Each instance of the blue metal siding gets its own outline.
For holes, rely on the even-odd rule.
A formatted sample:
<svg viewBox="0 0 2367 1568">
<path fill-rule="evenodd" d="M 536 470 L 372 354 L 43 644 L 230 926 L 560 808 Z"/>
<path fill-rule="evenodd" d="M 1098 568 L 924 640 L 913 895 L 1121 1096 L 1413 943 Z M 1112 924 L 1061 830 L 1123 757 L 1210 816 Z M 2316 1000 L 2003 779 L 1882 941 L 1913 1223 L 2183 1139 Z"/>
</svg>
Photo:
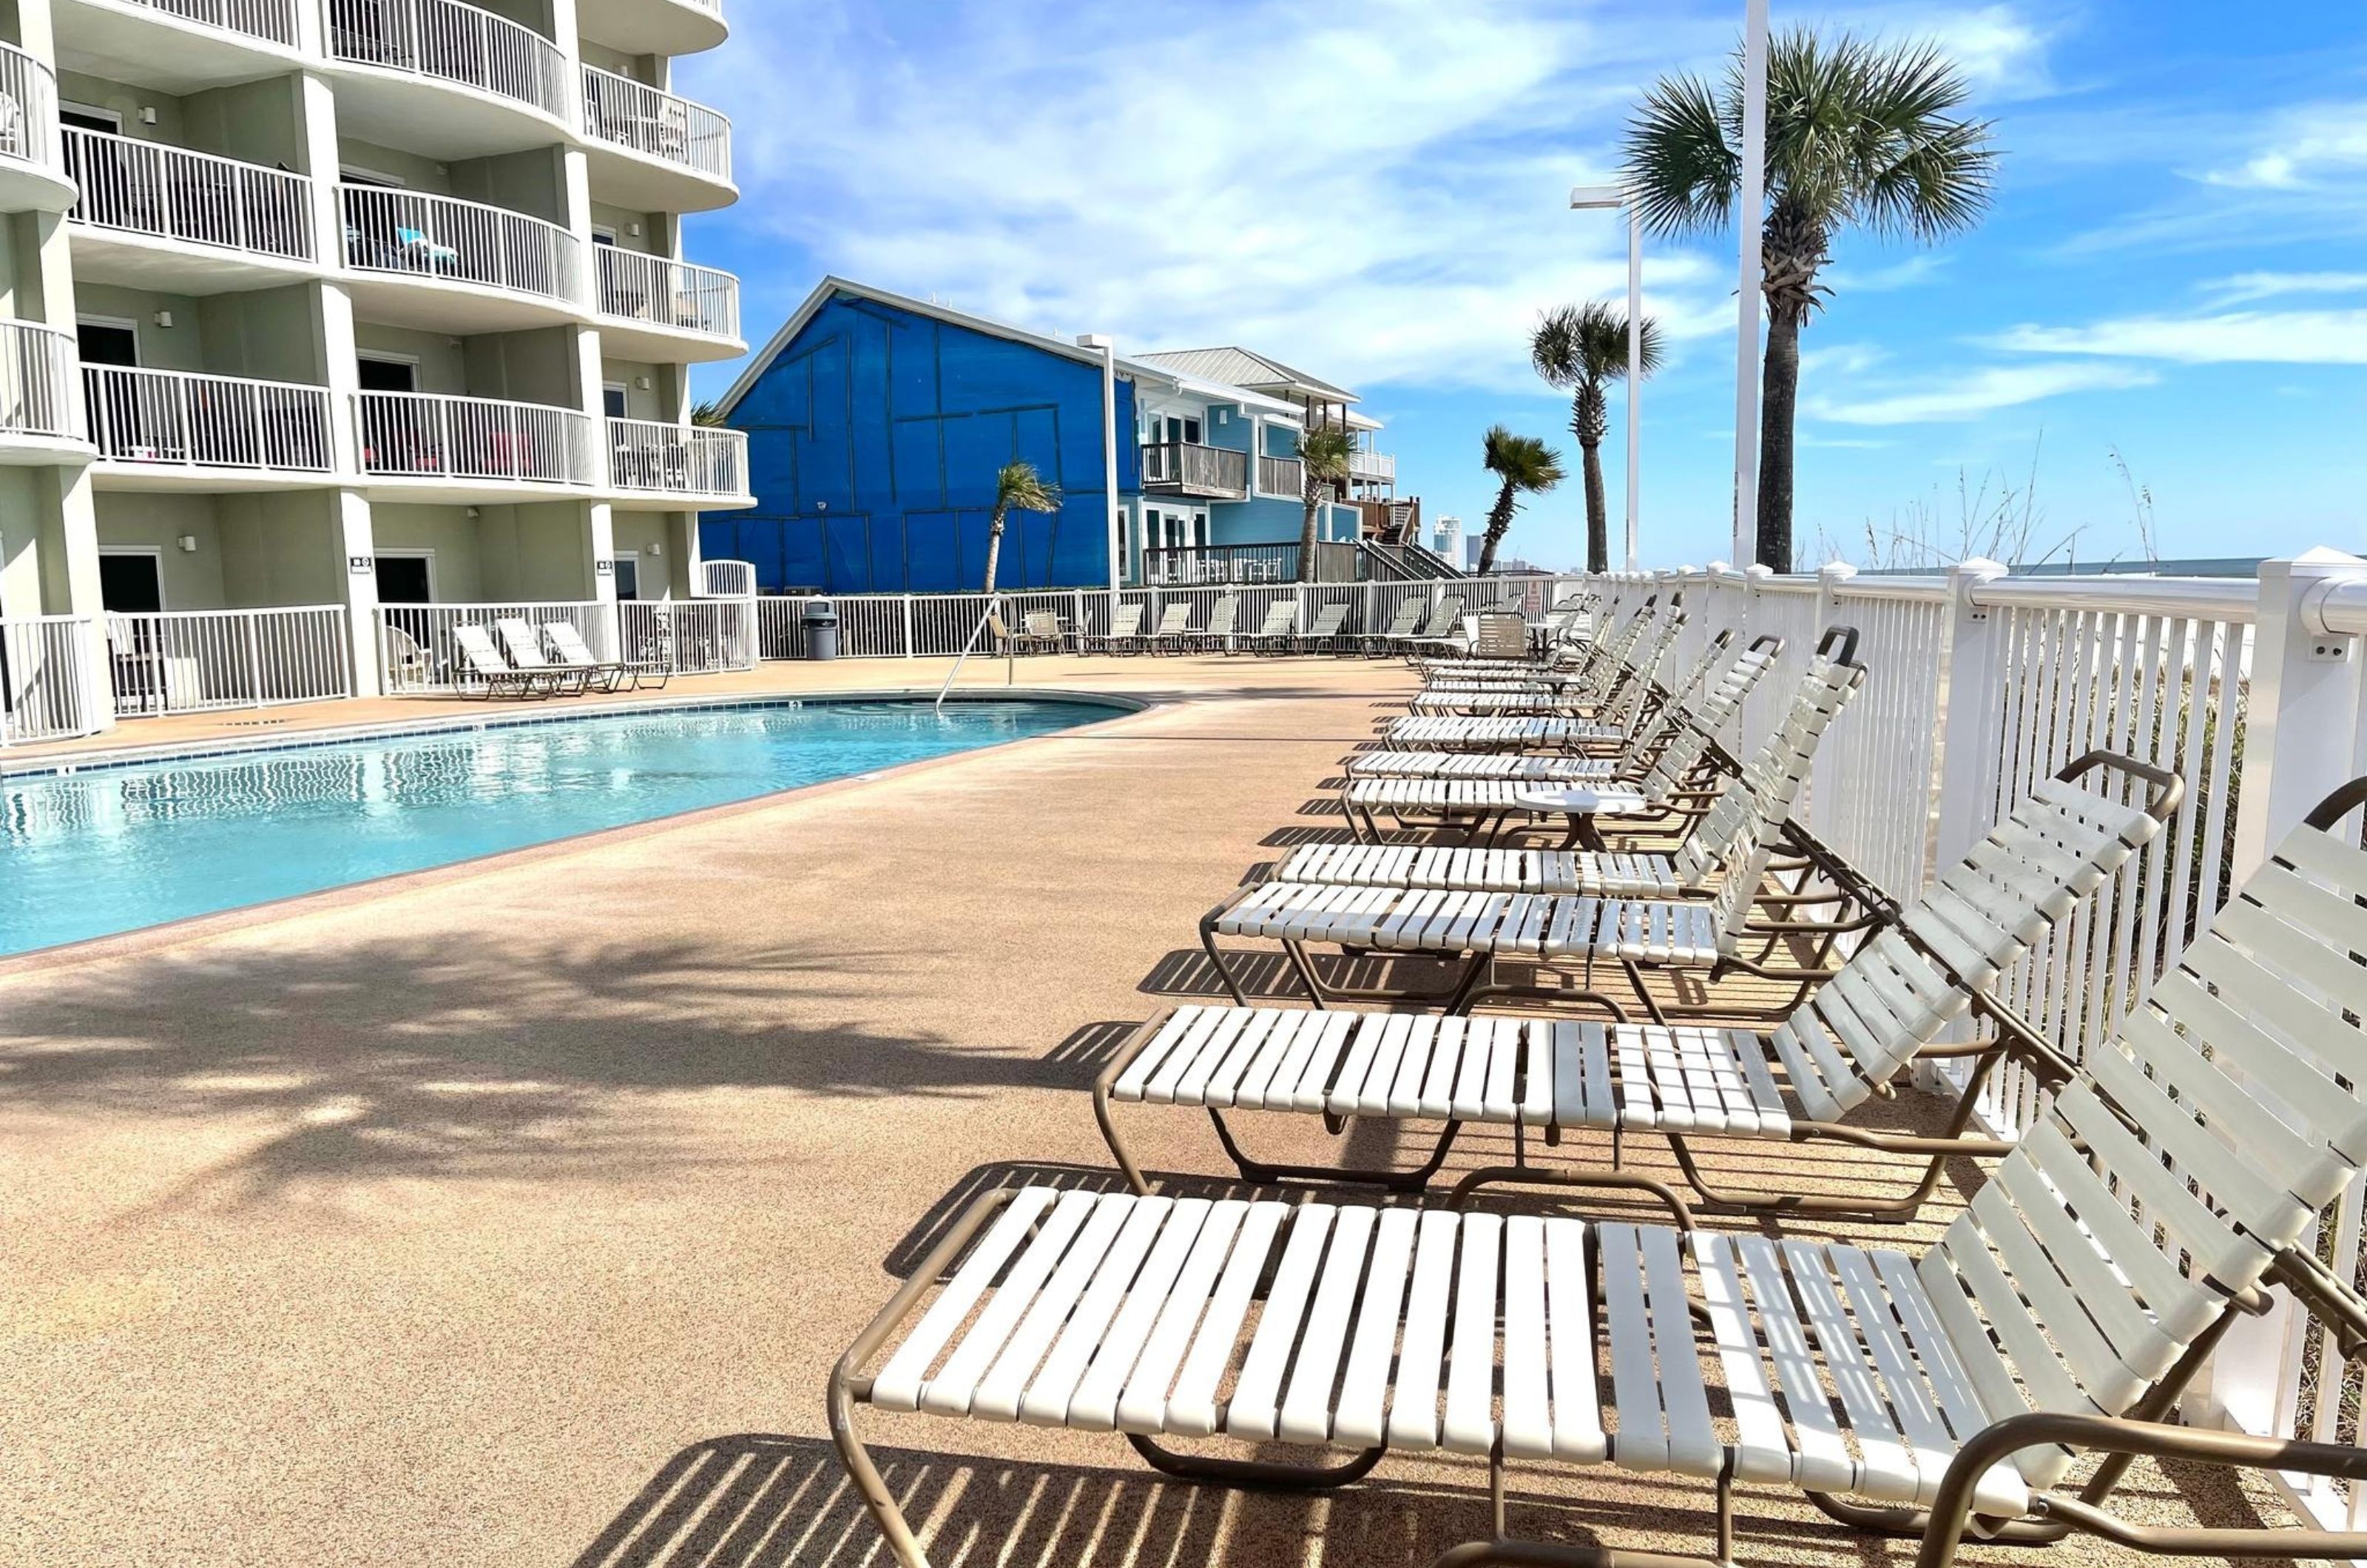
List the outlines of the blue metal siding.
<svg viewBox="0 0 2367 1568">
<path fill-rule="evenodd" d="M 1095 586 L 1109 581 L 1099 366 L 844 293 L 824 303 L 732 410 L 731 424 L 749 433 L 753 512 L 704 517 L 700 543 L 707 558 L 752 560 L 762 591 L 818 586 L 830 592 L 974 591 L 981 585 L 996 471 L 1007 462 L 1024 458 L 1063 491 L 1064 507 L 1056 514 L 1012 514 L 997 574 L 1001 587 Z M 1121 491 L 1139 490 L 1139 456 L 1129 439 L 1118 452 Z M 1133 387 L 1122 378 L 1117 388 L 1119 431 L 1134 429 Z"/>
</svg>

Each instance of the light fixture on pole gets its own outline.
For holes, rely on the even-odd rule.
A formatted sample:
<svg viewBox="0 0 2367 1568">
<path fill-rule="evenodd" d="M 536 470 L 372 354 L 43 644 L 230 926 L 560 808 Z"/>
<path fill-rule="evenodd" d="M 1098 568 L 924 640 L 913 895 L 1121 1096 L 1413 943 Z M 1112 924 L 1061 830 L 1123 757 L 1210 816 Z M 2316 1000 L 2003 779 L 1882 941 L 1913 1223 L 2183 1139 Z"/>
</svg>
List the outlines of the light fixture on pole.
<svg viewBox="0 0 2367 1568">
<path fill-rule="evenodd" d="M 1632 571 L 1639 568 L 1641 286 L 1641 216 L 1626 200 L 1624 189 L 1616 186 L 1580 186 L 1571 189 L 1569 205 L 1574 209 L 1625 209 L 1628 221 L 1627 292 L 1627 363 L 1625 394 L 1625 570 Z"/>
<path fill-rule="evenodd" d="M 1733 561 L 1746 565 L 1757 561 L 1759 392 L 1762 285 L 1761 227 L 1763 221 L 1768 36 L 1768 0 L 1746 0 L 1743 130 L 1739 200 L 1736 209 L 1739 243 L 1739 283 L 1738 296 L 1737 401 L 1733 537 Z"/>
</svg>

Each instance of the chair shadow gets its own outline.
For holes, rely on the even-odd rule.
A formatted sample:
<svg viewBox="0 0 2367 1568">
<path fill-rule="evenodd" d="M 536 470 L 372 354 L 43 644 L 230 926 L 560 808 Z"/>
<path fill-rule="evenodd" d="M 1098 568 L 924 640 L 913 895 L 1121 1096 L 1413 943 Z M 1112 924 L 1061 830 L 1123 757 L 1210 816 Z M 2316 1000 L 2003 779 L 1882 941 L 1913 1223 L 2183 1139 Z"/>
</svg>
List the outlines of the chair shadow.
<svg viewBox="0 0 2367 1568">
<path fill-rule="evenodd" d="M 1076 1069 L 1076 1087 L 1088 1087 L 1117 1053 L 1118 1048 L 1141 1026 L 1141 1019 L 1095 1021 L 1078 1027 L 1050 1050 L 1042 1060 Z"/>
<path fill-rule="evenodd" d="M 1058 1161 L 1002 1160 L 980 1164 L 934 1201 L 883 1259 L 882 1268 L 892 1279 L 909 1279 L 917 1271 L 946 1234 L 980 1198 L 1002 1189 L 1033 1187 L 1094 1192 L 1129 1191 L 1124 1177 L 1114 1168 Z M 1147 1170 L 1145 1174 L 1164 1196 L 1244 1200 L 1274 1197 L 1274 1191 L 1232 1179 L 1195 1173 Z"/>
</svg>

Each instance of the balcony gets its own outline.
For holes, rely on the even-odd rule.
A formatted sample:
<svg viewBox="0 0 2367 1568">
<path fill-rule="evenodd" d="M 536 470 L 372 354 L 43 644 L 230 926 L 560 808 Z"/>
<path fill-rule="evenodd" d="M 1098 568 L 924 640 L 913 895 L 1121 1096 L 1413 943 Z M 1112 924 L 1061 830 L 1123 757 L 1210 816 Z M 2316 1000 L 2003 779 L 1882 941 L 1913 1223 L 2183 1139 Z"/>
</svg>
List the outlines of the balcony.
<svg viewBox="0 0 2367 1568">
<path fill-rule="evenodd" d="M 313 483 L 334 466 L 329 394 L 321 387 L 209 375 L 85 364 L 82 368 L 85 407 L 102 465 L 142 488 L 252 489 L 291 483 Z"/>
<path fill-rule="evenodd" d="M 349 185 L 339 187 L 347 267 L 361 276 L 354 292 L 373 312 L 398 323 L 460 333 L 511 330 L 583 319 L 580 244 L 571 232 L 545 220 L 493 206 L 410 191 Z"/>
<path fill-rule="evenodd" d="M 627 53 L 674 56 L 702 52 L 723 44 L 729 33 L 720 0 L 578 0 L 576 11 L 581 36 Z"/>
<path fill-rule="evenodd" d="M 1144 490 L 1154 493 L 1211 499 L 1244 500 L 1248 493 L 1248 453 L 1177 441 L 1144 445 L 1141 449 Z"/>
<path fill-rule="evenodd" d="M 59 445 L 82 445 L 84 437 L 72 394 L 72 379 L 78 355 L 72 336 L 33 322 L 0 321 L 0 462 L 48 463 L 57 461 Z"/>
<path fill-rule="evenodd" d="M 553 121 L 565 130 L 574 130 L 571 73 L 564 52 L 550 40 L 516 22 L 458 0 L 329 0 L 328 55 L 342 68 L 337 102 L 340 130 L 370 141 L 447 161 L 547 145 Z"/>
<path fill-rule="evenodd" d="M 596 199 L 640 210 L 701 211 L 729 206 L 738 196 L 731 175 L 730 121 L 717 110 L 588 64 L 583 68 L 583 130 L 590 143 L 591 176 Z"/>
<path fill-rule="evenodd" d="M 587 488 L 603 477 L 591 419 L 574 409 L 473 398 L 411 393 L 365 392 L 357 395 L 363 472 L 375 479 L 397 482 L 386 488 L 414 496 L 423 491 L 441 499 L 505 499 L 518 486 Z"/>
<path fill-rule="evenodd" d="M 160 90 L 179 96 L 301 67 L 303 53 L 298 0 L 52 0 L 58 61 L 63 68 Z"/>
<path fill-rule="evenodd" d="M 610 447 L 610 485 L 618 494 L 640 499 L 657 498 L 705 504 L 754 505 L 748 490 L 748 446 L 746 435 L 739 431 L 613 418 L 607 421 Z"/>
<path fill-rule="evenodd" d="M 595 245 L 597 308 L 601 317 L 604 350 L 614 357 L 674 362 L 701 362 L 734 358 L 746 349 L 740 334 L 739 280 L 731 274 L 606 245 Z"/>
<path fill-rule="evenodd" d="M 183 293 L 202 293 L 271 286 L 318 271 L 311 181 L 301 175 L 156 142 L 67 127 L 62 130 L 66 168 L 81 193 L 71 210 L 77 275 L 89 279 Z"/>
<path fill-rule="evenodd" d="M 1349 466 L 1351 479 L 1395 485 L 1397 467 L 1395 456 L 1360 449 L 1351 453 Z"/>
<path fill-rule="evenodd" d="M 1304 468 L 1299 458 L 1262 456 L 1258 459 L 1258 493 L 1263 496 L 1302 500 L 1304 495 Z"/>
<path fill-rule="evenodd" d="M 58 99 L 54 75 L 47 65 L 15 47 L 0 43 L 0 212 L 65 210 L 74 200 L 74 187 L 60 162 Z"/>
</svg>

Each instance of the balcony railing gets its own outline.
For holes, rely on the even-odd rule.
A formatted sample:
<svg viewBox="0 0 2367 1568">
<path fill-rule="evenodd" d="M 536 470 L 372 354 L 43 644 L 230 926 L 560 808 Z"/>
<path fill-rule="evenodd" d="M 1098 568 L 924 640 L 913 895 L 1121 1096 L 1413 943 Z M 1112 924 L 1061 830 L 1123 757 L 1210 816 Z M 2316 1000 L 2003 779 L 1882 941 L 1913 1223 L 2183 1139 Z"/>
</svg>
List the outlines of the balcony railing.
<svg viewBox="0 0 2367 1568">
<path fill-rule="evenodd" d="M 459 0 L 330 0 L 329 54 L 339 61 L 384 68 L 462 85 L 532 107 L 563 120 L 570 117 L 565 54 L 549 39 L 521 25 Z"/>
<path fill-rule="evenodd" d="M 1286 543 L 1148 547 L 1143 550 L 1143 583 L 1151 586 L 1247 585 L 1296 581 L 1299 576 L 1299 544 Z M 1317 581 L 1329 583 L 1356 581 L 1360 576 L 1354 546 L 1327 541 L 1317 545 Z"/>
<path fill-rule="evenodd" d="M 74 415 L 71 379 L 79 356 L 74 340 L 66 334 L 36 323 L 0 321 L 0 433 L 72 439 L 82 434 Z"/>
<path fill-rule="evenodd" d="M 329 393 L 317 386 L 87 364 L 83 368 L 85 411 L 102 459 L 138 464 L 326 473 L 333 467 Z"/>
<path fill-rule="evenodd" d="M 753 600 L 696 600 L 629 601 L 616 604 L 622 659 L 635 668 L 687 675 L 753 669 L 757 655 L 757 614 Z"/>
<path fill-rule="evenodd" d="M 1390 483 L 1395 482 L 1397 467 L 1395 454 L 1386 454 L 1365 450 L 1355 450 L 1351 453 L 1349 463 L 1350 475 L 1353 479 Z"/>
<path fill-rule="evenodd" d="M 0 156 L 54 171 L 60 167 L 58 142 L 58 96 L 51 69 L 31 55 L 8 44 L 0 43 Z"/>
<path fill-rule="evenodd" d="M 316 259 L 311 180 L 302 175 L 160 143 L 74 127 L 64 127 L 65 169 L 82 191 L 69 217 L 79 224 L 304 262 Z"/>
<path fill-rule="evenodd" d="M 604 244 L 596 246 L 598 308 L 603 315 L 734 340 L 740 336 L 739 278 L 729 273 Z"/>
<path fill-rule="evenodd" d="M 476 284 L 571 301 L 581 298 L 581 251 L 574 236 L 555 224 L 508 209 L 459 199 L 407 191 L 350 185 L 340 187 L 347 265 L 360 271 Z"/>
<path fill-rule="evenodd" d="M 1248 486 L 1248 453 L 1177 441 L 1144 445 L 1141 449 L 1144 486 L 1197 495 L 1245 497 Z"/>
<path fill-rule="evenodd" d="M 1262 456 L 1258 459 L 1258 491 L 1263 495 L 1298 499 L 1304 496 L 1303 464 L 1299 458 Z"/>
<path fill-rule="evenodd" d="M 165 715 L 345 698 L 352 695 L 350 634 L 343 606 L 326 605 L 292 608 L 106 615 L 103 618 L 116 711 L 119 716 Z"/>
<path fill-rule="evenodd" d="M 617 491 L 697 497 L 736 497 L 747 494 L 747 436 L 739 431 L 613 418 L 608 420 L 611 483 Z"/>
<path fill-rule="evenodd" d="M 595 140 L 679 165 L 719 181 L 730 181 L 730 122 L 725 116 L 707 107 L 587 64 L 583 69 L 583 131 Z"/>
<path fill-rule="evenodd" d="M 389 392 L 363 392 L 357 395 L 364 471 L 374 476 L 467 480 L 504 480 L 586 486 L 597 482 L 599 468 L 591 420 L 582 412 L 565 408 L 462 397 Z"/>
<path fill-rule="evenodd" d="M 127 4 L 184 20 L 292 48 L 300 44 L 296 0 L 124 0 Z"/>
</svg>

